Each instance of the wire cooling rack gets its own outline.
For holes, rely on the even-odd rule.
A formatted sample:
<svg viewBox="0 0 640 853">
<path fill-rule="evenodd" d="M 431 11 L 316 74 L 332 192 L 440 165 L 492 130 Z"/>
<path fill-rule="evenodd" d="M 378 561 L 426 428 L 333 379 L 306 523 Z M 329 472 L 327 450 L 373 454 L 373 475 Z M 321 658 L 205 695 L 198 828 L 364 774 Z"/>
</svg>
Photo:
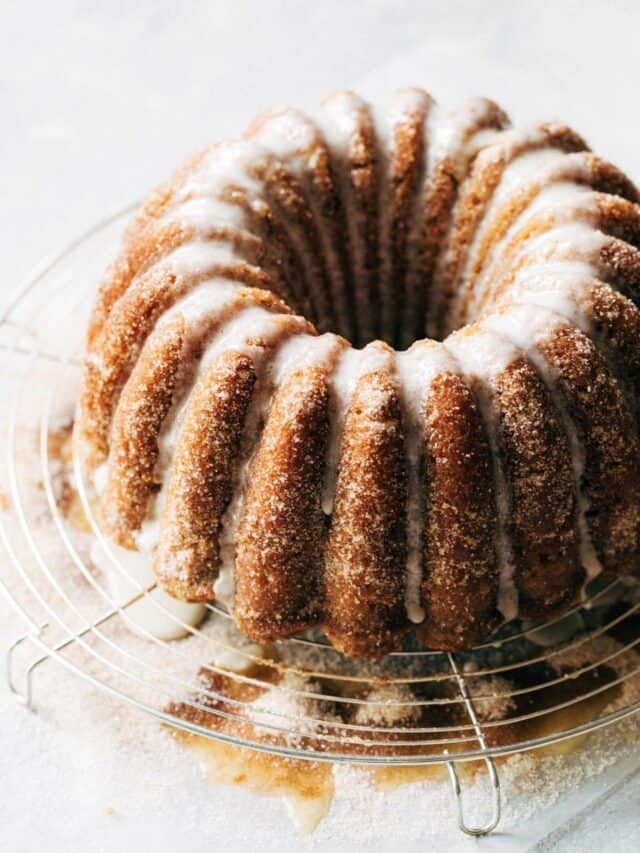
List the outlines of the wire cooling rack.
<svg viewBox="0 0 640 853">
<path fill-rule="evenodd" d="M 472 652 L 461 655 L 435 652 L 413 645 L 359 671 L 312 632 L 279 645 L 276 664 L 234 633 L 231 617 L 222 606 L 208 605 L 208 618 L 199 628 L 180 623 L 187 640 L 162 641 L 131 619 L 132 608 L 143 599 L 168 615 L 154 585 L 136 582 L 104 539 L 78 475 L 75 482 L 90 529 L 84 536 L 99 543 L 132 593 L 121 601 L 78 542 L 71 519 L 60 508 L 59 459 L 52 450 L 50 437 L 57 427 L 56 401 L 77 386 L 86 320 L 98 278 L 112 256 L 130 207 L 88 231 L 35 273 L 0 317 L 0 354 L 4 366 L 0 405 L 2 449 L 1 467 L 7 505 L 0 514 L 0 534 L 7 556 L 0 568 L 0 589 L 25 621 L 26 631 L 7 648 L 6 670 L 9 687 L 24 705 L 34 708 L 34 673 L 45 661 L 54 660 L 92 684 L 161 721 L 196 735 L 291 758 L 375 765 L 447 765 L 455 796 L 460 830 L 474 837 L 491 833 L 500 821 L 500 785 L 496 758 L 587 734 L 639 711 L 639 700 L 580 719 L 565 713 L 552 731 L 530 727 L 602 696 L 638 675 L 639 665 L 627 661 L 640 640 L 639 604 L 633 580 L 598 583 L 569 613 L 541 625 L 513 626 Z M 458 762 L 485 763 L 492 795 L 491 814 L 483 826 L 469 826 L 464 817 Z M 321 702 L 351 713 L 328 718 L 292 712 L 286 702 L 266 713 L 256 712 L 255 693 L 267 687 L 289 699 L 304 699 L 311 710 Z M 30 485 L 34 470 L 22 460 L 25 443 L 33 457 L 41 484 L 40 516 L 34 520 Z M 569 672 L 553 665 L 569 652 L 582 652 L 582 661 Z M 390 700 L 403 725 L 381 724 L 375 712 L 389 707 Z M 485 710 L 495 702 L 510 703 L 512 713 L 494 718 Z M 232 652 L 247 665 L 233 670 L 219 662 Z M 601 638 L 613 633 L 619 642 L 589 654 Z M 25 666 L 17 650 L 30 644 L 36 653 Z M 222 693 L 216 675 L 243 689 Z M 380 687 L 402 690 L 390 699 L 374 691 Z M 263 680 L 265 671 L 277 669 L 279 680 Z M 363 706 L 368 715 L 362 723 L 357 713 Z M 513 735 L 500 738 L 507 725 Z M 607 666 L 609 678 L 598 678 Z"/>
</svg>

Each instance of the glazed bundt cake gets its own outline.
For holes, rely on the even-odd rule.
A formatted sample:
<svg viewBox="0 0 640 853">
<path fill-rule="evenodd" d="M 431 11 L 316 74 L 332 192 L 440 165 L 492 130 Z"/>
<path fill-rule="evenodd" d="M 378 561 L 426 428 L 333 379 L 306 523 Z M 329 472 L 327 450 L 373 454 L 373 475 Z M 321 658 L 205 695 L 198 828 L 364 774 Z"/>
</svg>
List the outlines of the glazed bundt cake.
<svg viewBox="0 0 640 853">
<path fill-rule="evenodd" d="M 561 612 L 597 573 L 622 574 L 635 570 L 639 555 L 640 211 L 636 187 L 614 167 L 593 155 L 578 134 L 555 122 L 514 129 L 496 103 L 478 98 L 455 110 L 443 110 L 421 89 L 401 91 L 382 109 L 347 91 L 331 96 L 314 119 L 289 108 L 272 110 L 253 122 L 241 141 L 214 144 L 196 154 L 144 204 L 124 235 L 122 250 L 100 287 L 90 324 L 75 441 L 106 532 L 116 545 L 146 553 L 158 580 L 171 596 L 188 601 L 227 601 L 241 630 L 259 642 L 286 638 L 314 625 L 323 629 L 336 648 L 351 656 L 377 657 L 400 647 L 409 628 L 434 649 L 459 650 L 478 644 L 503 622 Z"/>
</svg>

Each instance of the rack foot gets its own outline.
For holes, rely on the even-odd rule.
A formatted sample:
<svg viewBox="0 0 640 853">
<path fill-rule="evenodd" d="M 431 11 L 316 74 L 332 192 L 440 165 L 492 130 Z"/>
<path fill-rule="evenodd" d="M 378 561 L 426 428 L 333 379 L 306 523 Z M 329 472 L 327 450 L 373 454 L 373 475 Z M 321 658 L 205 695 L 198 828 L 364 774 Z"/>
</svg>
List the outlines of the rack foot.
<svg viewBox="0 0 640 853">
<path fill-rule="evenodd" d="M 499 823 L 501 815 L 501 795 L 499 777 L 492 758 L 486 758 L 485 762 L 487 766 L 493 797 L 492 816 L 489 822 L 481 826 L 474 827 L 466 825 L 461 787 L 454 761 L 448 761 L 447 766 L 456 802 L 458 827 L 465 834 L 474 837 L 486 836 L 495 830 Z"/>
<path fill-rule="evenodd" d="M 33 637 L 30 632 L 19 637 L 10 644 L 6 650 L 5 663 L 6 680 L 8 688 L 14 695 L 18 701 L 31 711 L 35 711 L 33 700 L 33 679 L 35 671 L 39 666 L 49 658 L 49 655 L 43 654 L 30 663 L 24 675 L 24 685 L 22 689 L 18 687 L 15 675 L 14 657 L 17 650 L 22 644 Z"/>
</svg>

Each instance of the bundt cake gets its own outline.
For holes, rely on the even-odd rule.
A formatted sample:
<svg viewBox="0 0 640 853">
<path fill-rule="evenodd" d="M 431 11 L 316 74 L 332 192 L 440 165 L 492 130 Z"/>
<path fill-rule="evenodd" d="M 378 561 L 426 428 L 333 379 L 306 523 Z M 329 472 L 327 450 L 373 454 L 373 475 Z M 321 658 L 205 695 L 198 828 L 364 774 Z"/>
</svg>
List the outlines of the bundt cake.
<svg viewBox="0 0 640 853">
<path fill-rule="evenodd" d="M 217 143 L 199 152 L 147 200 L 124 234 L 122 249 L 99 289 L 88 332 L 85 372 L 75 427 L 75 446 L 99 509 L 100 523 L 114 544 L 143 552 L 166 593 L 188 602 L 227 601 L 241 630 L 258 642 L 285 638 L 316 625 L 336 648 L 351 656 L 377 657 L 400 647 L 409 629 L 434 649 L 459 650 L 476 645 L 507 620 L 541 618 L 566 608 L 594 575 L 631 573 L 639 558 L 640 212 L 637 189 L 622 173 L 590 152 L 579 135 L 559 123 L 512 128 L 505 113 L 491 100 L 475 99 L 456 110 L 444 110 L 419 88 L 399 92 L 385 107 L 370 105 L 351 91 L 332 95 L 313 119 L 291 108 L 273 109 L 252 122 L 241 141 Z"/>
</svg>

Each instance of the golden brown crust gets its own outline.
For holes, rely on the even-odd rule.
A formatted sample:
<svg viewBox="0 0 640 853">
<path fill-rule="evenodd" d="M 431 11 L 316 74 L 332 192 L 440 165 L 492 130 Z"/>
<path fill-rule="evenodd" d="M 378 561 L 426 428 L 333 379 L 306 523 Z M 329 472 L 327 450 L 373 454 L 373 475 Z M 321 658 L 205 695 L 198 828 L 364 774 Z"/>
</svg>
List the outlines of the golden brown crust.
<svg viewBox="0 0 640 853">
<path fill-rule="evenodd" d="M 273 132 L 270 125 L 278 126 L 278 122 L 284 120 L 288 126 L 296 129 L 298 133 L 289 156 L 295 165 L 312 216 L 313 230 L 309 235 L 314 242 L 312 248 L 322 260 L 323 285 L 314 297 L 322 301 L 318 308 L 317 325 L 321 331 L 333 329 L 343 334 L 349 334 L 349 312 L 345 278 L 348 261 L 347 250 L 337 216 L 340 204 L 338 192 L 331 166 L 331 154 L 323 137 L 313 122 L 300 111 L 289 108 L 279 108 L 264 113 L 251 123 L 246 134 L 248 138 L 257 140 L 269 147 L 269 139 Z"/>
<path fill-rule="evenodd" d="M 597 193 L 595 198 L 598 214 L 598 225 L 606 233 L 628 243 L 636 248 L 640 248 L 640 205 L 631 201 L 602 193 Z"/>
<path fill-rule="evenodd" d="M 586 185 L 598 192 L 612 193 L 633 201 L 637 200 L 637 190 L 625 175 L 617 169 L 589 152 L 578 152 L 563 157 L 552 170 L 548 170 L 539 178 L 534 177 L 526 187 L 520 187 L 507 198 L 493 215 L 488 225 L 484 224 L 483 236 L 473 255 L 473 260 L 463 282 L 464 291 L 459 297 L 459 306 L 455 321 L 456 326 L 467 322 L 469 316 L 468 312 L 474 288 L 488 263 L 494 249 L 506 235 L 509 228 L 539 194 L 545 188 L 555 183 L 571 181 L 577 185 Z"/>
<path fill-rule="evenodd" d="M 239 626 L 249 637 L 260 641 L 288 637 L 318 622 L 321 617 L 321 575 L 325 530 L 325 517 L 320 503 L 329 428 L 329 389 L 326 369 L 320 366 L 299 369 L 286 380 L 276 393 L 249 474 L 245 508 L 237 536 L 236 587 L 234 612 Z"/>
<path fill-rule="evenodd" d="M 638 426 L 640 413 L 640 349 L 638 345 L 640 338 L 640 311 L 630 300 L 607 285 L 595 280 L 587 289 L 593 334 L 603 347 L 614 374 L 625 391 L 630 409 L 634 414 Z"/>
<path fill-rule="evenodd" d="M 458 318 L 455 313 L 455 303 L 459 296 L 462 275 L 471 245 L 507 166 L 524 153 L 547 148 L 555 148 L 565 152 L 573 152 L 585 150 L 587 146 L 584 140 L 567 127 L 542 124 L 534 132 L 514 133 L 512 137 L 481 152 L 475 160 L 461 190 L 453 217 L 447 243 L 447 248 L 438 272 L 439 301 L 438 306 L 439 315 L 438 326 L 448 333 L 458 325 Z"/>
<path fill-rule="evenodd" d="M 167 182 L 159 186 L 149 194 L 126 228 L 119 257 L 108 269 L 98 289 L 94 306 L 89 322 L 87 337 L 90 346 L 99 334 L 112 306 L 124 292 L 134 276 L 144 269 L 150 261 L 149 254 L 154 254 L 155 240 L 148 241 L 147 232 L 156 228 L 159 219 L 172 203 L 178 191 L 206 157 L 207 149 L 203 148 L 188 157 Z"/>
<path fill-rule="evenodd" d="M 509 119 L 502 109 L 490 99 L 480 99 L 465 120 L 463 129 L 458 133 L 458 145 L 432 164 L 427 164 L 430 170 L 430 178 L 414 216 L 418 226 L 410 240 L 410 265 L 409 276 L 410 288 L 415 294 L 414 326 L 410 335 L 411 339 L 421 339 L 426 331 L 432 338 L 440 335 L 439 314 L 433 309 L 435 298 L 433 277 L 445 238 L 451 223 L 451 218 L 461 178 L 460 169 L 457 163 L 461 151 L 475 134 L 483 130 L 506 128 Z"/>
<path fill-rule="evenodd" d="M 184 319 L 178 316 L 175 321 L 169 324 L 159 332 L 156 346 L 143 352 L 136 365 L 136 381 L 124 388 L 113 424 L 112 436 L 113 451 L 110 456 L 107 486 L 101 502 L 101 514 L 106 528 L 116 543 L 128 548 L 135 548 L 132 532 L 139 530 L 147 510 L 147 503 L 155 485 L 154 471 L 158 453 L 157 437 L 162 423 L 171 405 L 176 378 L 181 361 L 184 336 Z"/>
<path fill-rule="evenodd" d="M 583 333 L 567 325 L 555 330 L 546 342 L 539 343 L 538 347 L 555 371 L 560 388 L 584 449 L 584 471 L 582 487 L 589 501 L 587 516 L 591 538 L 597 554 L 605 570 L 623 575 L 636 567 L 638 548 L 638 527 L 640 520 L 640 494 L 636 468 L 639 451 L 638 437 L 620 387 L 609 372 L 603 357 Z"/>
<path fill-rule="evenodd" d="M 177 274 L 171 270 L 157 269 L 136 281 L 114 307 L 100 340 L 85 360 L 83 389 L 80 401 L 79 429 L 90 462 L 97 464 L 105 458 L 109 445 L 108 436 L 112 415 L 120 393 L 131 373 L 141 350 L 160 316 L 198 284 L 211 277 L 209 271 L 190 276 Z M 259 289 L 265 277 L 258 269 L 235 264 L 230 268 L 223 268 L 217 265 L 213 273 L 216 277 L 225 278 L 225 273 L 238 284 L 239 297 L 248 305 L 257 304 L 285 313 L 288 307 L 265 289 Z"/>
<path fill-rule="evenodd" d="M 408 99 L 400 102 L 402 113 L 394 126 L 390 146 L 386 194 L 381 200 L 381 218 L 388 217 L 388 233 L 385 240 L 380 239 L 378 264 L 381 288 L 385 297 L 385 314 L 382 318 L 382 336 L 397 346 L 402 344 L 404 323 L 406 318 L 403 309 L 409 297 L 407 280 L 408 260 L 408 240 L 418 187 L 424 178 L 426 149 L 425 140 L 425 124 L 432 101 L 427 93 L 421 90 L 413 89 L 398 94 Z"/>
<path fill-rule="evenodd" d="M 640 250 L 617 238 L 610 237 L 603 244 L 599 251 L 596 267 L 602 279 L 616 287 L 620 292 L 632 299 L 635 304 L 640 306 Z"/>
<path fill-rule="evenodd" d="M 515 567 L 515 582 L 519 597 L 519 611 L 524 617 L 539 618 L 563 602 L 572 599 L 584 580 L 578 552 L 577 512 L 570 450 L 567 439 L 550 397 L 524 354 L 495 379 L 493 399 L 499 415 L 499 438 L 502 463 L 510 494 L 510 531 Z"/>
<path fill-rule="evenodd" d="M 380 305 L 378 287 L 377 268 L 378 214 L 378 174 L 377 141 L 372 118 L 368 104 L 353 92 L 338 92 L 323 102 L 323 108 L 327 116 L 339 125 L 341 121 L 340 115 L 344 112 L 350 116 L 352 131 L 347 140 L 346 151 L 333 151 L 332 171 L 339 178 L 337 183 L 344 217 L 344 224 L 348 242 L 349 268 L 348 290 L 352 317 L 352 333 L 351 338 L 356 345 L 362 345 L 377 335 L 377 320 L 375 307 Z"/>
<path fill-rule="evenodd" d="M 298 298 L 299 307 L 302 313 L 324 329 L 331 327 L 329 302 L 327 298 L 328 284 L 322 259 L 322 246 L 316 223 L 300 178 L 278 156 L 270 155 L 254 164 L 253 172 L 264 185 L 265 196 L 283 227 L 304 274 Z"/>
<path fill-rule="evenodd" d="M 404 439 L 397 382 L 387 371 L 379 370 L 364 375 L 357 383 L 347 414 L 341 448 L 334 506 L 325 557 L 325 629 L 334 646 L 350 656 L 378 657 L 396 647 L 408 627 L 404 606 L 406 551 L 405 509 L 407 482 L 403 446 Z"/>
<path fill-rule="evenodd" d="M 210 601 L 215 597 L 213 587 L 221 564 L 219 540 L 223 515 L 232 497 L 233 465 L 239 450 L 245 418 L 256 380 L 256 372 L 251 359 L 243 353 L 231 350 L 220 354 L 207 368 L 196 384 L 190 397 L 168 478 L 168 491 L 162 518 L 162 529 L 160 542 L 153 561 L 153 570 L 167 593 L 186 601 Z"/>
<path fill-rule="evenodd" d="M 489 446 L 474 396 L 462 376 L 444 372 L 433 381 L 427 401 L 425 429 L 425 458 L 426 516 L 424 540 L 425 567 L 421 587 L 421 601 L 427 617 L 419 630 L 421 639 L 432 648 L 455 650 L 468 647 L 486 637 L 498 623 L 499 615 L 497 611 L 498 573 L 495 545 L 496 515 Z"/>
<path fill-rule="evenodd" d="M 570 223 L 584 223 L 598 229 L 610 238 L 599 251 L 599 261 L 607 272 L 616 280 L 627 283 L 627 287 L 633 288 L 639 274 L 637 248 L 640 244 L 640 205 L 619 197 L 609 196 L 595 191 L 586 195 L 577 203 L 567 208 L 557 208 L 552 211 L 543 211 L 531 216 L 504 245 L 500 256 L 491 270 L 490 282 L 482 294 L 476 309 L 476 317 L 489 306 L 501 300 L 520 270 L 529 263 L 575 256 L 574 248 L 561 244 L 543 257 L 539 254 L 529 255 L 526 251 L 527 244 L 535 238 L 548 234 L 556 227 Z M 587 261 L 594 260 L 588 256 Z"/>
</svg>

